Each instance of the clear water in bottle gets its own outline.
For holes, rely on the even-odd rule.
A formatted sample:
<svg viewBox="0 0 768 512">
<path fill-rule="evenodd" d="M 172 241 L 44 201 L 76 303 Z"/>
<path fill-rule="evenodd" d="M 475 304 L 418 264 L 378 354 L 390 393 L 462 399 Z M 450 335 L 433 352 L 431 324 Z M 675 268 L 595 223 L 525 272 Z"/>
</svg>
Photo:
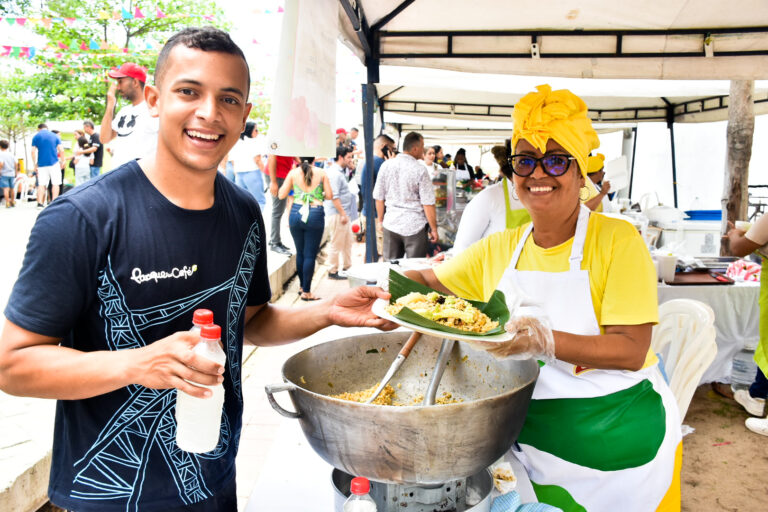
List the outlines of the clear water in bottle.
<svg viewBox="0 0 768 512">
<path fill-rule="evenodd" d="M 742 348 L 734 357 L 732 362 L 731 383 L 731 387 L 733 391 L 740 390 L 745 390 L 749 388 L 756 376 L 757 366 L 754 360 L 755 350 L 751 350 L 747 348 Z"/>
<path fill-rule="evenodd" d="M 204 386 L 211 390 L 212 396 L 205 398 L 197 398 L 177 389 L 176 412 L 177 430 L 176 439 L 177 445 L 184 451 L 195 453 L 204 453 L 212 450 L 217 446 L 219 440 L 224 400 L 224 390 L 223 383 L 213 386 Z M 226 356 L 219 344 L 221 330 L 219 326 L 214 324 L 201 326 L 201 341 L 193 349 L 196 354 L 214 361 L 222 365 L 226 363 Z"/>
</svg>

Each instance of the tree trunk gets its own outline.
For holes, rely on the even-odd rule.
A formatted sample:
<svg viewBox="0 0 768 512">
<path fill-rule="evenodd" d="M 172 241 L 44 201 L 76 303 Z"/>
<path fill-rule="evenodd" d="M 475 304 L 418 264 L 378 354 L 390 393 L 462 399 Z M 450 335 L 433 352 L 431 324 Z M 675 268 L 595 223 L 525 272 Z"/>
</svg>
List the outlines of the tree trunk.
<svg viewBox="0 0 768 512">
<path fill-rule="evenodd" d="M 727 230 L 727 221 L 747 220 L 748 194 L 748 175 L 752 146 L 754 127 L 754 107 L 753 103 L 754 81 L 748 80 L 732 80 L 730 85 L 729 108 L 729 117 L 727 129 L 727 142 L 726 165 L 722 200 L 723 220 L 723 235 Z M 721 255 L 728 255 L 728 249 L 724 243 L 721 247 Z"/>
</svg>

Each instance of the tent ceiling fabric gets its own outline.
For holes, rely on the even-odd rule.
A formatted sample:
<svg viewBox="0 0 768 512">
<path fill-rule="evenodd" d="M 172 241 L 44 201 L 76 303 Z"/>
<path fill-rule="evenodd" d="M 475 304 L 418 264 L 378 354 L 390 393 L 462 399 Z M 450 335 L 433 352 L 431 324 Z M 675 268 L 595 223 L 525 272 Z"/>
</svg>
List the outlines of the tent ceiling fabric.
<svg viewBox="0 0 768 512">
<path fill-rule="evenodd" d="M 376 46 L 372 53 L 379 56 L 381 64 L 438 68 L 468 72 L 589 78 L 724 79 L 768 79 L 768 4 L 763 0 L 737 0 L 724 5 L 722 0 L 639 0 L 630 3 L 601 0 L 547 0 L 545 9 L 541 0 L 516 0 L 514 4 L 492 0 L 475 0 L 471 4 L 461 0 L 340 0 L 341 38 L 363 59 L 367 46 Z M 345 4 L 363 14 L 367 24 L 361 29 L 372 37 L 362 44 L 345 8 Z M 402 8 L 396 16 L 390 15 Z"/>
</svg>

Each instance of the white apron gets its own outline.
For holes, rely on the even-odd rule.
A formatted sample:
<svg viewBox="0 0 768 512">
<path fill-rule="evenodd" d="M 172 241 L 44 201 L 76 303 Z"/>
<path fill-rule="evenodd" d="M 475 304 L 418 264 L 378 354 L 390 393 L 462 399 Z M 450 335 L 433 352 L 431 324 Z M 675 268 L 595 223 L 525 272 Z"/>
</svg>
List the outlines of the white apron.
<svg viewBox="0 0 768 512">
<path fill-rule="evenodd" d="M 676 402 L 655 365 L 636 372 L 631 371 L 586 369 L 558 360 L 542 366 L 525 424 L 518 440 L 521 451 L 513 448 L 513 453 L 525 467 L 540 501 L 561 507 L 565 511 L 599 511 L 646 512 L 655 510 L 666 493 L 673 478 L 675 452 L 681 437 Z M 509 297 L 523 294 L 541 305 L 551 322 L 553 329 L 581 335 L 600 335 L 590 293 L 589 272 L 580 268 L 590 211 L 582 205 L 579 215 L 567 272 L 517 271 L 516 267 L 526 240 L 533 230 L 532 224 L 524 233 L 499 284 L 499 289 Z"/>
</svg>

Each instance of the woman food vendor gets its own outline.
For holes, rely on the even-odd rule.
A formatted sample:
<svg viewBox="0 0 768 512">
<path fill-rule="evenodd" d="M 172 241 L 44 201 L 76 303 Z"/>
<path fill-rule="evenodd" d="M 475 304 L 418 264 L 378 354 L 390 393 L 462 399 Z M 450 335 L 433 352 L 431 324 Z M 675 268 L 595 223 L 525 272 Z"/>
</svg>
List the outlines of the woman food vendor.
<svg viewBox="0 0 768 512">
<path fill-rule="evenodd" d="M 521 308 L 506 329 L 518 333 L 510 343 L 483 344 L 498 357 L 537 358 L 543 363 L 524 426 L 513 452 L 526 468 L 539 501 L 570 511 L 608 511 L 636 512 L 681 510 L 679 472 L 682 453 L 679 415 L 673 395 L 661 377 L 654 354 L 649 351 L 652 327 L 658 320 L 656 277 L 650 255 L 635 228 L 625 221 L 591 213 L 579 203 L 586 183 L 587 156 L 599 143 L 582 100 L 567 90 L 552 91 L 550 86 L 543 85 L 521 99 L 514 109 L 511 163 L 516 191 L 532 218 L 531 224 L 491 235 L 437 268 L 407 272 L 408 276 L 440 291 L 472 299 L 487 300 L 496 287 L 505 293 L 512 312 L 519 303 L 534 305 L 523 317 Z"/>
<path fill-rule="evenodd" d="M 605 156 L 598 152 L 596 155 L 588 157 L 587 166 L 587 176 L 598 189 L 599 194 L 584 202 L 584 203 L 590 210 L 598 212 L 609 212 L 611 207 L 608 195 L 610 191 L 610 181 L 604 181 L 604 166 Z"/>
<path fill-rule="evenodd" d="M 500 182 L 486 188 L 471 200 L 464 210 L 457 232 L 453 248 L 456 253 L 462 251 L 477 241 L 494 233 L 507 229 L 511 229 L 530 222 L 530 216 L 518 199 L 512 183 L 512 172 L 509 166 L 509 151 L 508 146 L 493 146 L 492 152 L 499 165 L 503 177 Z"/>
</svg>

